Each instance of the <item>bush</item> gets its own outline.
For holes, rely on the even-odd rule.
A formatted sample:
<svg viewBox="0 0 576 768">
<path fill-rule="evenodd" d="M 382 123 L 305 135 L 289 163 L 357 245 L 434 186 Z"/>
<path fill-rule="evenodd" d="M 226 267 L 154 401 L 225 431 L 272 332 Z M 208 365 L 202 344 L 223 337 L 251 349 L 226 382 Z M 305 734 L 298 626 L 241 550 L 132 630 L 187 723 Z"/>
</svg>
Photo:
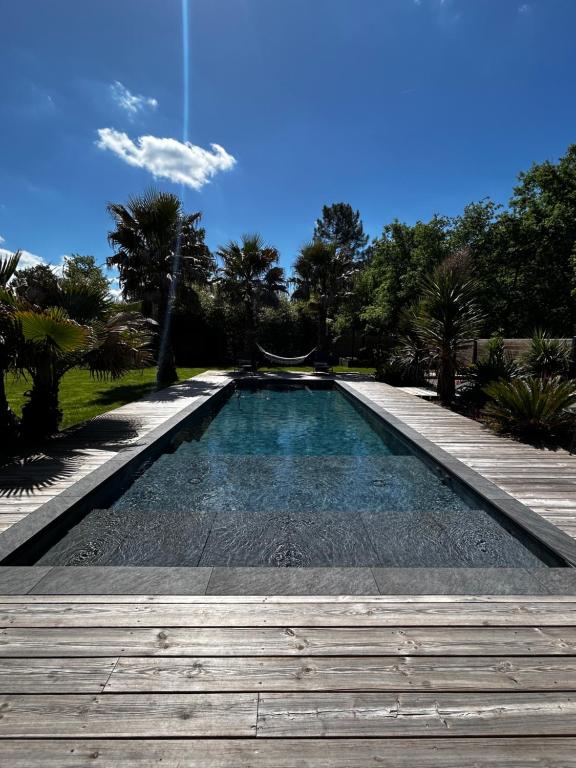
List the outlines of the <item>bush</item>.
<svg viewBox="0 0 576 768">
<path fill-rule="evenodd" d="M 376 373 L 376 379 L 394 386 L 423 386 L 426 382 L 426 373 L 430 365 L 430 355 L 416 334 L 406 334 L 399 339 L 396 347 L 377 360 Z"/>
<path fill-rule="evenodd" d="M 566 376 L 570 366 L 570 351 L 560 340 L 550 338 L 545 331 L 536 331 L 532 337 L 530 349 L 526 354 L 523 361 L 529 374 L 536 377 L 547 378 L 558 376 Z"/>
<path fill-rule="evenodd" d="M 488 421 L 498 429 L 531 441 L 546 442 L 561 440 L 576 426 L 575 414 L 569 410 L 576 402 L 576 380 L 562 380 L 558 377 L 548 378 L 530 377 L 525 379 L 517 379 L 507 382 L 502 381 L 492 383 L 485 388 L 489 401 L 484 411 Z"/>
<path fill-rule="evenodd" d="M 460 399 L 470 406 L 483 407 L 489 399 L 484 389 L 491 383 L 501 381 L 508 382 L 520 376 L 522 372 L 522 367 L 505 352 L 503 337 L 496 336 L 490 339 L 488 346 L 488 353 L 472 365 L 465 369 L 463 376 L 464 381 L 458 392 Z"/>
</svg>

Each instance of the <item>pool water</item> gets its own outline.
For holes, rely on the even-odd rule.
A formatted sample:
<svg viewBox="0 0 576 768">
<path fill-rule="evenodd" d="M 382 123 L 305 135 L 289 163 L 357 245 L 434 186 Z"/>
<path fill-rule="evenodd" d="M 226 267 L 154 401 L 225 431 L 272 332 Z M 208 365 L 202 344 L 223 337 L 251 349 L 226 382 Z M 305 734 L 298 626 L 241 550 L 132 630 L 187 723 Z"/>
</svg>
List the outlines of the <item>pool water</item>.
<svg viewBox="0 0 576 768">
<path fill-rule="evenodd" d="M 174 438 L 169 449 L 137 474 L 109 509 L 91 511 L 39 560 L 40 565 L 252 566 L 537 567 L 545 565 L 528 542 L 519 540 L 511 526 L 463 500 L 440 473 L 432 470 L 389 433 L 381 419 L 365 414 L 337 389 L 263 388 L 236 390 L 216 412 L 201 420 L 195 419 Z"/>
</svg>

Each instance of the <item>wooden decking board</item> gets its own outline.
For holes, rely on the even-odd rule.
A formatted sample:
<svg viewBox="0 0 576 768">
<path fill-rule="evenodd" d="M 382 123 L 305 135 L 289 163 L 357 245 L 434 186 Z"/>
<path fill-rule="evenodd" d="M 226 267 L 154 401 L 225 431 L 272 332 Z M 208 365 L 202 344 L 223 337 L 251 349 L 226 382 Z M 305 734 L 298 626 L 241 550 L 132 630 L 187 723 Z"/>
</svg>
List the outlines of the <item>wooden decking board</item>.
<svg viewBox="0 0 576 768">
<path fill-rule="evenodd" d="M 17 627 L 111 627 L 118 626 L 157 627 L 201 627 L 332 626 L 476 626 L 571 626 L 576 624 L 576 603 L 556 602 L 551 598 L 547 602 L 483 603 L 436 602 L 408 604 L 364 603 L 317 603 L 291 604 L 272 603 L 259 605 L 238 603 L 186 606 L 175 604 L 136 604 L 122 603 L 114 605 L 81 603 L 77 604 L 9 604 L 0 606 L 0 628 Z"/>
<path fill-rule="evenodd" d="M 173 628 L 69 628 L 7 629 L 0 631 L 0 658 L 103 657 L 160 657 L 183 656 L 207 657 L 348 656 L 392 655 L 401 656 L 509 656 L 576 656 L 576 626 L 554 627 L 451 627 L 405 627 L 345 628 L 341 627 L 301 628 L 286 627 L 270 628 L 227 628 L 213 627 L 205 629 Z"/>
<path fill-rule="evenodd" d="M 260 694 L 258 709 L 258 736 L 271 738 L 344 737 L 410 737 L 429 736 L 444 737 L 473 736 L 532 736 L 573 735 L 576 730 L 576 693 L 462 693 L 356 693 L 306 693 Z"/>
<path fill-rule="evenodd" d="M 473 768 L 576 768 L 576 602 L 574 598 L 432 597 L 309 598 L 216 597 L 142 597 L 136 599 L 125 596 L 84 596 L 0 596 L 0 611 L 9 613 L 16 626 L 0 632 L 0 763 L 16 768 L 161 765 L 176 768 L 293 768 L 300 766 L 340 768 Z M 263 617 L 273 620 L 295 614 L 316 626 L 257 626 Z M 137 626 L 140 615 L 171 615 L 176 625 L 153 628 Z M 76 626 L 91 611 L 105 611 L 109 627 Z M 415 619 L 420 615 L 420 625 L 386 625 L 391 616 Z M 208 626 L 186 627 L 194 616 L 214 622 Z M 29 616 L 42 617 L 43 625 L 29 628 Z M 510 627 L 510 616 L 532 623 Z"/>
<path fill-rule="evenodd" d="M 258 697 L 254 694 L 235 693 L 225 694 L 146 694 L 87 695 L 0 695 L 0 738 L 45 738 L 116 737 L 133 738 L 143 736 L 150 737 L 249 737 L 255 735 Z"/>
<path fill-rule="evenodd" d="M 149 691 L 170 693 L 251 691 L 276 692 L 288 691 L 305 692 L 367 691 L 452 691 L 557 691 L 576 690 L 576 657 L 540 657 L 415 657 L 365 656 L 361 658 L 353 657 L 253 658 L 247 657 L 225 658 L 122 658 L 113 668 L 104 689 L 108 693 L 136 693 Z M 67 660 L 59 660 L 59 668 L 67 672 Z M 2 682 L 2 667 L 0 663 L 0 686 Z"/>
<path fill-rule="evenodd" d="M 98 693 L 102 692 L 118 660 L 117 658 L 92 658 L 88 659 L 68 658 L 63 659 L 14 658 L 10 659 L 0 659 L 0 694 L 45 693 L 75 692 L 84 693 Z"/>
<path fill-rule="evenodd" d="M 0 759 L 11 768 L 29 768 L 36 765 L 45 768 L 90 768 L 104 766 L 118 768 L 270 768 L 412 768 L 576 768 L 576 740 L 572 738 L 553 737 L 546 739 L 530 738 L 388 739 L 321 739 L 299 740 L 287 739 L 257 740 L 100 740 L 6 740 L 0 743 Z"/>
</svg>

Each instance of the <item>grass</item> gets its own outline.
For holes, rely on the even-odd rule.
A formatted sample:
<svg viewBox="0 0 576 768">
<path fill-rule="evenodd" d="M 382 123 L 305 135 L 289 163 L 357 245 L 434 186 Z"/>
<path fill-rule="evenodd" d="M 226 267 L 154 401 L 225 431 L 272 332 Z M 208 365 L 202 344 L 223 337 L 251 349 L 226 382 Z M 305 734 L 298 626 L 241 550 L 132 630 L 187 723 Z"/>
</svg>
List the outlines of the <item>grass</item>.
<svg viewBox="0 0 576 768">
<path fill-rule="evenodd" d="M 65 374 L 62 380 L 60 390 L 60 401 L 63 412 L 62 428 L 68 427 L 135 400 L 154 390 L 156 369 L 152 367 L 139 371 L 133 371 L 114 381 L 101 381 L 93 379 L 87 370 L 74 369 Z M 24 393 L 31 388 L 31 380 L 7 376 L 6 386 L 9 403 L 16 413 L 20 414 L 22 406 L 26 399 Z M 206 368 L 178 368 L 179 379 L 185 379 L 203 372 Z"/>
</svg>

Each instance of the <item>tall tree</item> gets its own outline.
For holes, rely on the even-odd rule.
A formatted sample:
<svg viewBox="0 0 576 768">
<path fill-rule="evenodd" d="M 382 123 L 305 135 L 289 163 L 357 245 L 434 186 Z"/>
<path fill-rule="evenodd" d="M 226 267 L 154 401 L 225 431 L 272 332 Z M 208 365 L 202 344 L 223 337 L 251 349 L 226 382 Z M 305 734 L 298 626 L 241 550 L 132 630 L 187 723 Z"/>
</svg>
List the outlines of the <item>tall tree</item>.
<svg viewBox="0 0 576 768">
<path fill-rule="evenodd" d="M 116 226 L 108 235 L 109 243 L 115 250 L 115 254 L 107 259 L 108 266 L 118 268 L 121 288 L 125 299 L 141 301 L 144 314 L 153 318 L 160 324 L 161 340 L 158 355 L 157 385 L 162 387 L 178 379 L 170 335 L 170 324 L 173 305 L 181 282 L 192 280 L 195 275 L 201 276 L 209 269 L 212 262 L 211 255 L 204 241 L 205 231 L 198 226 L 201 218 L 201 213 L 186 214 L 178 197 L 170 193 L 150 190 L 142 195 L 130 198 L 126 206 L 112 203 L 107 206 Z"/>
<path fill-rule="evenodd" d="M 247 357 L 255 364 L 255 340 L 257 313 L 260 306 L 276 303 L 279 292 L 286 292 L 286 287 L 283 269 L 278 266 L 279 254 L 276 248 L 265 244 L 259 234 L 244 234 L 239 242 L 231 241 L 225 246 L 220 246 L 217 252 L 222 264 L 218 271 L 218 281 L 221 291 L 229 298 L 238 303 L 242 311 L 245 331 L 244 346 Z"/>
<path fill-rule="evenodd" d="M 523 324 L 523 332 L 528 334 L 546 318 L 547 331 L 560 335 L 573 335 L 576 323 L 575 281 L 576 253 L 576 144 L 572 144 L 557 163 L 547 162 L 533 165 L 530 170 L 521 174 L 510 203 L 511 215 L 502 218 L 505 234 L 514 236 L 515 261 L 520 264 L 515 281 L 515 289 L 519 304 L 514 310 L 529 309 L 529 317 L 519 311 L 519 322 Z"/>
<path fill-rule="evenodd" d="M 380 333 L 393 333 L 397 331 L 402 313 L 419 298 L 424 277 L 432 272 L 450 253 L 448 238 L 450 222 L 446 217 L 435 216 L 428 222 L 417 221 L 413 226 L 397 220 L 384 227 L 381 237 L 374 241 L 371 259 L 359 276 L 356 289 L 363 298 L 362 318 L 370 330 Z"/>
<path fill-rule="evenodd" d="M 344 298 L 350 290 L 358 269 L 352 252 L 348 249 L 338 247 L 333 243 L 316 240 L 302 247 L 295 262 L 293 282 L 296 286 L 292 298 L 305 302 L 317 318 L 317 344 L 321 351 L 326 352 L 329 345 L 329 325 L 334 318 Z"/>
<path fill-rule="evenodd" d="M 32 267 L 17 270 L 11 282 L 11 287 L 15 295 L 24 300 L 30 303 L 44 308 L 57 305 L 59 292 L 57 275 L 51 267 L 45 264 L 39 264 Z"/>
<path fill-rule="evenodd" d="M 316 220 L 313 240 L 332 245 L 339 250 L 346 250 L 354 260 L 361 259 L 369 239 L 364 232 L 359 211 L 354 211 L 349 204 L 340 202 L 327 206 L 323 206 L 322 217 Z"/>
<path fill-rule="evenodd" d="M 106 295 L 109 291 L 109 281 L 98 264 L 96 264 L 95 258 L 90 255 L 72 254 L 65 258 L 62 271 L 62 278 L 60 281 L 60 287 L 64 289 L 74 289 L 88 287 L 95 290 L 101 294 Z"/>
</svg>

